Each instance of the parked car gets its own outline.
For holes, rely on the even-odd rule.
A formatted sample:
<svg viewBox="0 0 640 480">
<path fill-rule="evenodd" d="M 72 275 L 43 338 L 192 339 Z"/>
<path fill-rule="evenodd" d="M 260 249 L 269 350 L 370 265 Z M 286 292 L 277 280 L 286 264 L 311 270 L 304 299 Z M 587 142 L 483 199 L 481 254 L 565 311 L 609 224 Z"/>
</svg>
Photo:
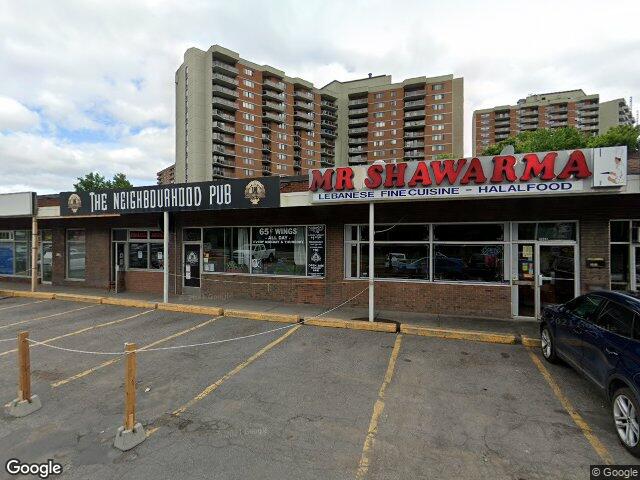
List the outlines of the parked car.
<svg viewBox="0 0 640 480">
<path fill-rule="evenodd" d="M 634 455 L 640 457 L 640 300 L 637 293 L 602 291 L 580 296 L 564 304 L 546 307 L 542 313 L 540 329 L 543 356 L 548 362 L 564 361 L 580 372 L 600 388 L 611 403 L 611 411 L 615 429 L 623 446 Z"/>
</svg>

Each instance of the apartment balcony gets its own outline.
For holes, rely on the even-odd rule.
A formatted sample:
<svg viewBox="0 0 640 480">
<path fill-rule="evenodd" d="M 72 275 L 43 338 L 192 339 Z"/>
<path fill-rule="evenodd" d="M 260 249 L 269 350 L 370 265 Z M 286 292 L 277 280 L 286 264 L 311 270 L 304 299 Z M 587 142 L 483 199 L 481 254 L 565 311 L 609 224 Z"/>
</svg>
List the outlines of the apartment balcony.
<svg viewBox="0 0 640 480">
<path fill-rule="evenodd" d="M 413 150 L 405 152 L 404 157 L 407 158 L 411 159 L 418 158 L 424 158 L 425 154 L 424 150 Z"/>
<path fill-rule="evenodd" d="M 233 65 L 223 62 L 216 60 L 212 61 L 212 68 L 213 72 L 220 72 L 234 75 L 235 77 L 238 73 L 238 69 Z"/>
<path fill-rule="evenodd" d="M 404 98 L 406 102 L 407 100 L 408 99 L 416 99 L 425 96 L 426 92 L 424 88 L 423 88 L 418 89 L 404 90 Z"/>
<path fill-rule="evenodd" d="M 335 162 L 333 158 L 325 157 L 321 157 L 321 166 L 324 167 L 333 167 L 335 164 Z"/>
<path fill-rule="evenodd" d="M 349 100 L 348 105 L 349 107 L 366 106 L 368 103 L 368 98 L 369 97 L 365 96 L 364 97 L 360 97 L 351 99 Z"/>
<path fill-rule="evenodd" d="M 351 156 L 349 158 L 349 164 L 356 164 L 367 163 L 367 156 L 368 155 L 364 154 L 363 155 Z"/>
<path fill-rule="evenodd" d="M 279 112 L 284 112 L 286 107 L 284 103 L 280 102 L 276 102 L 265 100 L 264 100 L 262 105 L 263 107 L 263 111 L 271 110 Z"/>
<path fill-rule="evenodd" d="M 294 170 L 300 171 L 302 168 L 301 161 L 297 160 L 295 160 L 293 166 Z"/>
<path fill-rule="evenodd" d="M 223 133 L 235 134 L 235 128 L 232 127 L 223 122 L 217 121 L 213 121 L 212 124 L 212 131 L 225 132 Z"/>
<path fill-rule="evenodd" d="M 231 122 L 236 122 L 235 115 L 230 114 L 226 111 L 225 110 L 213 109 L 212 112 L 212 119 L 214 122 L 218 120 L 221 120 Z"/>
<path fill-rule="evenodd" d="M 350 127 L 353 126 L 358 126 L 367 125 L 368 121 L 367 117 L 363 117 L 359 118 L 351 118 L 348 120 L 348 124 Z"/>
<path fill-rule="evenodd" d="M 320 131 L 320 136 L 323 137 L 335 138 L 339 135 L 337 135 L 335 130 L 331 130 L 327 128 L 321 128 Z"/>
<path fill-rule="evenodd" d="M 349 109 L 348 114 L 349 117 L 364 116 L 362 115 L 367 116 L 368 114 L 368 108 L 360 108 L 356 109 Z"/>
<path fill-rule="evenodd" d="M 321 121 L 321 126 L 334 129 L 337 128 L 337 124 L 336 122 L 323 119 Z"/>
<path fill-rule="evenodd" d="M 496 134 L 501 133 L 507 133 L 507 135 L 510 131 L 510 128 L 508 127 L 503 127 L 499 128 L 496 128 L 495 131 Z"/>
<path fill-rule="evenodd" d="M 301 157 L 301 149 L 300 151 L 299 149 L 294 151 L 294 159 L 300 159 Z"/>
<path fill-rule="evenodd" d="M 302 121 L 295 121 L 294 123 L 294 127 L 301 128 L 307 130 L 313 130 L 314 126 L 313 127 L 313 122 L 309 121 L 310 122 Z"/>
<path fill-rule="evenodd" d="M 509 136 L 508 132 L 507 134 L 503 133 L 504 134 L 496 134 L 495 136 L 495 140 L 498 141 L 504 140 L 508 138 Z"/>
<path fill-rule="evenodd" d="M 335 148 L 335 142 L 330 140 L 326 137 L 325 136 L 321 136 L 321 139 L 320 144 L 323 146 L 334 148 Z"/>
<path fill-rule="evenodd" d="M 415 141 L 409 141 L 405 142 L 404 147 L 405 149 L 410 148 L 424 148 L 425 144 L 424 141 L 419 141 L 413 140 Z"/>
<path fill-rule="evenodd" d="M 419 109 L 424 109 L 425 105 L 425 100 L 423 99 L 418 99 L 416 100 L 405 101 L 404 104 L 404 110 Z"/>
<path fill-rule="evenodd" d="M 286 115 L 283 113 L 277 113 L 270 111 L 264 111 L 263 114 L 263 118 L 274 121 L 279 123 L 283 123 L 286 119 Z"/>
<path fill-rule="evenodd" d="M 367 137 L 349 137 L 348 142 L 349 145 L 365 145 L 369 142 L 368 141 Z"/>
<path fill-rule="evenodd" d="M 312 92 L 304 90 L 295 90 L 294 93 L 294 97 L 299 98 L 307 99 L 311 101 L 313 101 L 314 100 L 314 96 Z"/>
<path fill-rule="evenodd" d="M 532 118 L 522 118 L 519 123 L 522 124 L 533 125 L 537 125 L 538 123 L 538 118 L 536 117 Z"/>
<path fill-rule="evenodd" d="M 232 178 L 233 174 L 233 173 L 230 169 L 226 169 L 219 167 L 214 167 L 212 170 L 212 178 L 215 179 L 225 179 Z"/>
<path fill-rule="evenodd" d="M 262 164 L 271 164 L 272 162 L 270 155 L 263 155 L 262 158 Z"/>
<path fill-rule="evenodd" d="M 599 108 L 599 104 L 597 103 L 583 103 L 581 104 L 577 104 L 577 108 L 579 111 L 583 111 L 590 110 L 588 111 L 598 110 Z"/>
<path fill-rule="evenodd" d="M 508 120 L 510 119 L 510 115 L 508 114 L 496 114 L 495 119 L 497 120 L 495 121 L 502 120 Z"/>
<path fill-rule="evenodd" d="M 262 151 L 265 152 L 271 152 L 271 146 L 270 142 L 263 142 L 262 145 Z"/>
<path fill-rule="evenodd" d="M 367 150 L 365 148 L 361 147 L 352 147 L 348 148 L 348 153 L 351 154 L 363 153 Z"/>
<path fill-rule="evenodd" d="M 270 142 L 271 140 L 271 135 L 268 133 L 262 133 L 261 137 L 263 141 L 267 141 Z"/>
<path fill-rule="evenodd" d="M 212 146 L 212 150 L 214 154 L 216 153 L 227 156 L 235 156 L 235 150 L 226 148 L 224 145 L 218 144 L 213 144 Z"/>
<path fill-rule="evenodd" d="M 579 125 L 591 125 L 595 124 L 596 126 L 599 122 L 599 119 L 596 117 L 591 117 L 577 116 L 577 121 Z"/>
<path fill-rule="evenodd" d="M 335 102 L 323 99 L 321 101 L 321 106 L 326 107 L 333 110 L 337 110 L 338 107 L 337 106 Z"/>
<path fill-rule="evenodd" d="M 405 121 L 404 125 L 404 129 L 415 129 L 424 128 L 425 126 L 425 121 L 423 120 L 413 120 L 411 121 Z"/>
<path fill-rule="evenodd" d="M 598 131 L 599 128 L 598 125 L 586 125 L 581 127 L 581 130 L 590 132 L 593 131 Z"/>
<path fill-rule="evenodd" d="M 273 90 L 263 90 L 262 94 L 263 98 L 263 100 L 267 99 L 272 100 L 279 102 L 283 102 L 286 100 L 286 96 L 284 93 L 280 93 Z"/>
<path fill-rule="evenodd" d="M 568 109 L 565 105 L 564 107 L 556 107 L 548 108 L 547 111 L 550 114 L 566 114 L 568 113 Z"/>
<path fill-rule="evenodd" d="M 418 130 L 416 131 L 405 131 L 404 134 L 404 138 L 424 138 L 425 135 L 424 130 Z"/>
<path fill-rule="evenodd" d="M 231 101 L 220 97 L 215 95 L 214 95 L 212 99 L 212 107 L 217 108 L 221 108 L 229 110 L 233 110 L 232 111 L 237 109 L 237 105 L 235 101 Z"/>
<path fill-rule="evenodd" d="M 235 164 L 233 160 L 232 159 L 228 159 L 223 156 L 217 155 L 213 155 L 212 160 L 212 165 L 220 167 L 235 168 Z"/>
<path fill-rule="evenodd" d="M 538 110 L 536 109 L 522 109 L 519 111 L 519 115 L 521 118 L 528 117 L 537 117 L 538 115 Z"/>
<path fill-rule="evenodd" d="M 537 121 L 536 123 L 530 124 L 519 124 L 518 126 L 520 130 L 525 131 L 530 131 L 538 129 L 538 126 Z"/>
<path fill-rule="evenodd" d="M 216 143 L 221 143 L 229 145 L 235 145 L 235 137 L 230 135 L 224 135 L 220 133 L 213 133 L 212 136 L 212 141 Z"/>
<path fill-rule="evenodd" d="M 406 111 L 404 114 L 404 118 L 407 119 L 420 118 L 424 118 L 426 114 L 424 110 L 413 110 L 411 111 Z"/>
<path fill-rule="evenodd" d="M 262 175 L 265 176 L 271 176 L 272 174 L 271 168 L 270 165 L 268 166 L 263 166 L 262 171 Z"/>
<path fill-rule="evenodd" d="M 322 109 L 321 112 L 321 117 L 333 120 L 336 120 L 337 118 L 337 113 L 333 111 L 329 110 Z"/>
<path fill-rule="evenodd" d="M 556 128 L 565 127 L 568 125 L 566 121 L 562 122 L 555 121 L 553 122 L 548 122 L 548 124 L 547 124 L 549 128 Z"/>
<path fill-rule="evenodd" d="M 351 128 L 348 130 L 348 134 L 351 135 L 358 135 L 367 134 L 368 132 L 368 128 L 366 127 L 361 127 L 357 128 Z"/>
<path fill-rule="evenodd" d="M 312 111 L 314 110 L 314 106 L 313 102 L 308 102 L 297 100 L 294 103 L 294 107 L 297 107 L 308 111 Z"/>
<path fill-rule="evenodd" d="M 263 86 L 269 87 L 276 90 L 283 92 L 286 88 L 286 86 L 284 82 L 270 78 L 265 78 L 263 81 Z"/>
<path fill-rule="evenodd" d="M 234 100 L 238 98 L 238 94 L 237 91 L 220 85 L 214 85 L 212 88 L 213 95 L 216 96 L 226 98 L 230 100 Z"/>
<path fill-rule="evenodd" d="M 322 148 L 321 150 L 321 154 L 323 155 L 334 156 L 335 154 L 335 150 L 333 149 Z"/>
<path fill-rule="evenodd" d="M 294 118 L 299 119 L 310 121 L 313 121 L 314 117 L 313 113 L 309 112 L 305 112 L 298 109 L 294 109 Z"/>
<path fill-rule="evenodd" d="M 212 76 L 212 85 L 220 85 L 233 88 L 238 86 L 238 82 L 235 78 L 225 75 L 221 73 L 214 73 Z"/>
</svg>

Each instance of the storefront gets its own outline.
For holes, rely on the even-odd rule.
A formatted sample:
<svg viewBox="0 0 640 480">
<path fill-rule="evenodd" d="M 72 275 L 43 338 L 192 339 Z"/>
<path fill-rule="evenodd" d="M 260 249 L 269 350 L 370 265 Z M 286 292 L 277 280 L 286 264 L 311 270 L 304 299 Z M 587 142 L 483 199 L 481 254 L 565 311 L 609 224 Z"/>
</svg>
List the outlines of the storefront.
<svg viewBox="0 0 640 480">
<path fill-rule="evenodd" d="M 638 289 L 640 285 L 640 177 L 636 162 L 628 163 L 625 147 L 440 161 L 349 167 L 311 171 L 310 177 L 260 178 L 236 185 L 234 181 L 199 184 L 200 189 L 185 190 L 183 201 L 156 187 L 133 189 L 151 193 L 95 192 L 81 196 L 79 203 L 69 194 L 39 199 L 39 279 L 44 283 L 162 293 L 165 265 L 171 293 L 207 296 L 222 301 L 232 298 L 260 299 L 291 303 L 311 303 L 332 307 L 351 299 L 348 305 L 364 307 L 368 302 L 369 271 L 373 271 L 375 309 L 417 311 L 429 314 L 505 318 L 529 318 L 537 316 L 545 305 L 567 301 L 580 293 L 597 289 Z M 29 279 L 30 264 L 23 265 L 30 236 L 29 219 L 0 218 L 0 280 Z M 164 248 L 165 235 L 162 212 L 169 207 L 168 256 Z M 374 242 L 370 244 L 370 215 L 374 209 Z"/>
</svg>

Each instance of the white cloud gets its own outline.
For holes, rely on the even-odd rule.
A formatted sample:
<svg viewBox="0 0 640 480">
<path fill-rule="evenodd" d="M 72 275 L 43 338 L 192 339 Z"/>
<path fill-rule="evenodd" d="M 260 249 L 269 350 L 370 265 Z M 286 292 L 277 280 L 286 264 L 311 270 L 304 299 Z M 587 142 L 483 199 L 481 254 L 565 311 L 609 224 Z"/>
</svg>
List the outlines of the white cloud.
<svg viewBox="0 0 640 480">
<path fill-rule="evenodd" d="M 19 102 L 12 98 L 0 96 L 0 131 L 11 130 L 27 130 L 36 127 L 39 123 L 39 117 L 37 113 L 30 110 Z"/>
<path fill-rule="evenodd" d="M 15 171 L 0 177 L 0 188 L 33 186 L 46 191 L 69 189 L 75 177 L 94 169 L 106 174 L 122 170 L 138 181 L 153 182 L 156 170 L 173 162 L 174 74 L 189 46 L 205 49 L 216 42 L 257 63 L 266 63 L 321 86 L 334 79 L 349 80 L 371 74 L 392 74 L 395 81 L 421 75 L 432 76 L 451 73 L 465 78 L 465 151 L 471 152 L 471 116 L 474 109 L 515 102 L 529 93 L 579 88 L 591 93 L 600 93 L 602 99 L 634 96 L 640 102 L 640 36 L 628 20 L 640 16 L 640 2 L 629 0 L 616 1 L 616 8 L 605 8 L 597 1 L 500 1 L 496 0 L 439 2 L 423 0 L 389 1 L 295 0 L 266 2 L 257 0 L 177 1 L 44 2 L 0 0 L 3 13 L 0 17 L 0 77 L 0 161 L 17 165 Z"/>
</svg>

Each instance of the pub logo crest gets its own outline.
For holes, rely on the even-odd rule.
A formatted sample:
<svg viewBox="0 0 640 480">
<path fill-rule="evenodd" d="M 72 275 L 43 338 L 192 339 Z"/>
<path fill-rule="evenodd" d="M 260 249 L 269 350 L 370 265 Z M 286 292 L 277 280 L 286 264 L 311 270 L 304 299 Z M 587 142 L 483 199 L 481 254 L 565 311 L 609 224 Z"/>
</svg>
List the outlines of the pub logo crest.
<svg viewBox="0 0 640 480">
<path fill-rule="evenodd" d="M 78 212 L 78 211 L 82 206 L 82 201 L 80 196 L 74 193 L 69 196 L 68 202 L 68 207 L 74 214 Z"/>
<path fill-rule="evenodd" d="M 254 180 L 249 182 L 245 188 L 245 198 L 249 199 L 253 205 L 257 205 L 262 199 L 266 197 L 266 190 L 264 186 L 259 180 Z"/>
</svg>

